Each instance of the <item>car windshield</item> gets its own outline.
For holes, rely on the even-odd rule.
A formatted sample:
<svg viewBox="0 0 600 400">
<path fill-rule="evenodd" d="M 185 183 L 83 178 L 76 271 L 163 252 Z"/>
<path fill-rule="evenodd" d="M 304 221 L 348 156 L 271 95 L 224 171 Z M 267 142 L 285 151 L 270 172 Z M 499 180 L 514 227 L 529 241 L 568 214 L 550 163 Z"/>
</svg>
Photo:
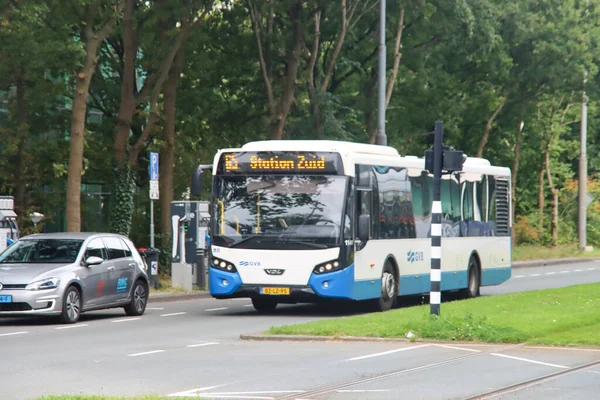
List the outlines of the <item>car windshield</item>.
<svg viewBox="0 0 600 400">
<path fill-rule="evenodd" d="M 24 239 L 16 242 L 4 251 L 0 256 L 0 264 L 13 263 L 71 263 L 75 261 L 84 240 L 70 239 Z"/>
<path fill-rule="evenodd" d="M 219 246 L 254 248 L 325 248 L 332 245 L 339 245 L 342 235 L 342 217 L 347 181 L 347 177 L 341 176 L 237 176 L 219 177 L 217 181 L 215 208 L 215 215 L 212 244 Z"/>
</svg>

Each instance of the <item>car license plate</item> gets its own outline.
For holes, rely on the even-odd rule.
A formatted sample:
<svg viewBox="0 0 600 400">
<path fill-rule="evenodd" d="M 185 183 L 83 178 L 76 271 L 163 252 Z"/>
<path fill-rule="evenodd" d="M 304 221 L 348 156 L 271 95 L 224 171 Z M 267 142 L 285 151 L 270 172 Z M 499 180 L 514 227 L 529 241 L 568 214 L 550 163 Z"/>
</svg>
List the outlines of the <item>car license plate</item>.
<svg viewBox="0 0 600 400">
<path fill-rule="evenodd" d="M 267 287 L 265 288 L 261 288 L 261 294 L 274 295 L 288 295 L 290 294 L 290 290 L 291 289 L 287 288 Z"/>
<path fill-rule="evenodd" d="M 12 295 L 0 295 L 0 303 L 11 303 L 12 301 Z"/>
</svg>

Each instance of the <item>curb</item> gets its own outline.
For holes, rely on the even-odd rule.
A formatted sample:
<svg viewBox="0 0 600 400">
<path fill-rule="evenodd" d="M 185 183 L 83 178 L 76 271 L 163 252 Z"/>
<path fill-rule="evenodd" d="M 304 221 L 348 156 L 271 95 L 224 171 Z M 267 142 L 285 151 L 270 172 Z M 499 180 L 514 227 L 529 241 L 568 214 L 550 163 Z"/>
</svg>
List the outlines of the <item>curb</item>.
<svg viewBox="0 0 600 400">
<path fill-rule="evenodd" d="M 560 265 L 564 264 L 577 263 L 589 262 L 600 261 L 600 258 L 562 258 L 558 259 L 536 260 L 527 261 L 513 262 L 512 265 L 513 268 L 540 267 L 545 266 Z"/>
<path fill-rule="evenodd" d="M 411 340 L 404 338 L 390 338 L 368 337 L 355 337 L 345 336 L 341 337 L 327 336 L 294 335 L 263 335 L 241 334 L 239 338 L 243 340 L 264 341 L 322 341 L 320 342 L 329 341 L 363 342 L 396 342 L 407 343 Z"/>
<path fill-rule="evenodd" d="M 206 291 L 199 291 L 196 293 L 151 293 L 148 299 L 148 303 L 167 302 L 181 301 L 198 299 L 209 298 L 211 297 L 210 293 Z"/>
</svg>

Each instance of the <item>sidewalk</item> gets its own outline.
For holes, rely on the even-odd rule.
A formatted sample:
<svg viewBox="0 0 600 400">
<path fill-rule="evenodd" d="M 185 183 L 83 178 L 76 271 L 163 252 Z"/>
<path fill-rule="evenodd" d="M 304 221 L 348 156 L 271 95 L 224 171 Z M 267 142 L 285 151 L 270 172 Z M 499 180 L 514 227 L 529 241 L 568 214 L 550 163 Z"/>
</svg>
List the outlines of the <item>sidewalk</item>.
<svg viewBox="0 0 600 400">
<path fill-rule="evenodd" d="M 156 291 L 151 289 L 148 302 L 169 302 L 200 299 L 205 298 L 211 298 L 209 291 L 193 290 L 192 292 L 172 291 Z M 512 266 L 515 269 L 531 267 L 540 267 L 576 263 L 591 262 L 600 261 L 600 258 L 564 258 L 558 259 L 537 260 L 513 262 Z"/>
</svg>

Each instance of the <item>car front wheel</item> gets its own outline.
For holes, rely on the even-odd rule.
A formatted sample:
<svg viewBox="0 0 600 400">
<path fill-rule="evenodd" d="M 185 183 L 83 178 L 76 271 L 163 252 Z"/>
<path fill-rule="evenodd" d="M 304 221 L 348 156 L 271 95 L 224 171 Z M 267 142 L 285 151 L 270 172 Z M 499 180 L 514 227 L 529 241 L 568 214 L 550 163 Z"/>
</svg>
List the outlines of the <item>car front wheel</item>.
<svg viewBox="0 0 600 400">
<path fill-rule="evenodd" d="M 75 323 L 79 320 L 81 312 L 81 298 L 79 290 L 74 286 L 69 286 L 66 291 L 63 299 L 63 303 L 62 312 L 60 316 L 61 323 L 70 324 Z"/>
<path fill-rule="evenodd" d="M 125 313 L 129 316 L 137 316 L 142 315 L 145 311 L 149 294 L 147 286 L 142 280 L 137 280 L 134 286 L 132 293 L 132 297 L 131 301 L 128 305 L 124 307 Z"/>
</svg>

